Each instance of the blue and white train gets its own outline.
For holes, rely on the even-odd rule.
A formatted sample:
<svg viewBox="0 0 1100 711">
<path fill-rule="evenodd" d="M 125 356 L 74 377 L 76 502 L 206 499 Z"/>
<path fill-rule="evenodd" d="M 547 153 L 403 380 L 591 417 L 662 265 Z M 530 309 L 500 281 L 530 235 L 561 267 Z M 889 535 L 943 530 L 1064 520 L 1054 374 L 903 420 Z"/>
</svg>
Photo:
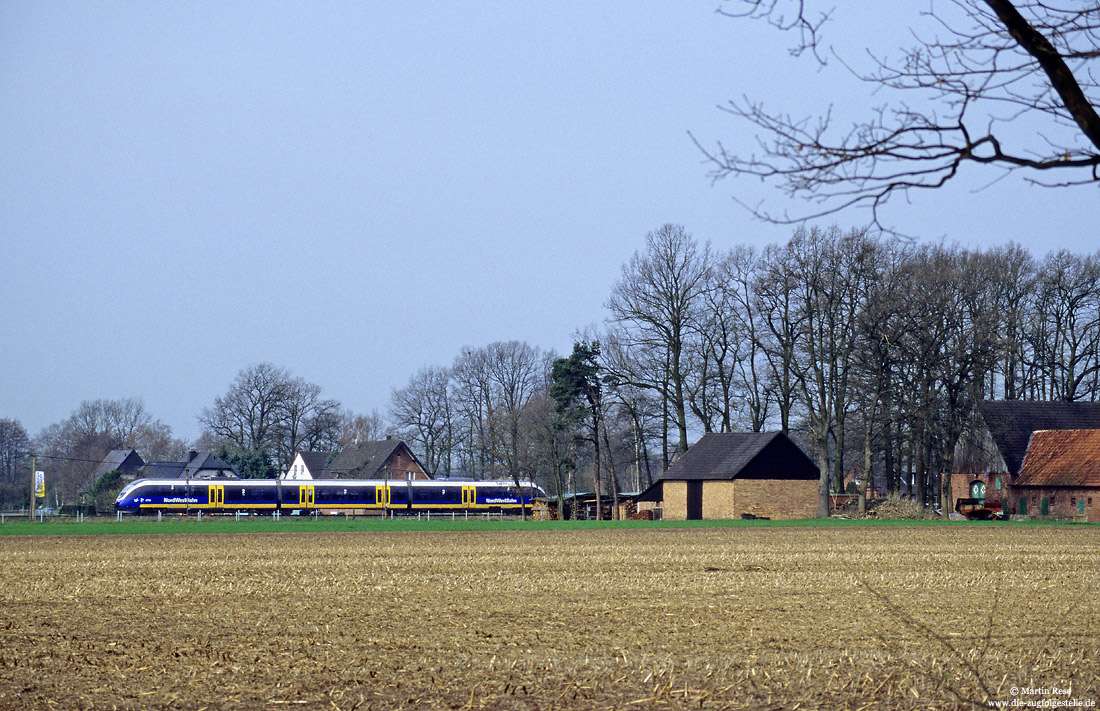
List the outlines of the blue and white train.
<svg viewBox="0 0 1100 711">
<path fill-rule="evenodd" d="M 534 483 L 524 482 L 518 487 L 511 481 L 439 480 L 261 480 L 239 479 L 140 479 L 128 484 L 117 497 L 115 503 L 119 511 L 138 514 L 160 512 L 275 513 L 347 512 L 369 514 L 407 514 L 417 512 L 471 512 L 530 513 L 534 498 L 545 497 L 545 492 Z"/>
</svg>

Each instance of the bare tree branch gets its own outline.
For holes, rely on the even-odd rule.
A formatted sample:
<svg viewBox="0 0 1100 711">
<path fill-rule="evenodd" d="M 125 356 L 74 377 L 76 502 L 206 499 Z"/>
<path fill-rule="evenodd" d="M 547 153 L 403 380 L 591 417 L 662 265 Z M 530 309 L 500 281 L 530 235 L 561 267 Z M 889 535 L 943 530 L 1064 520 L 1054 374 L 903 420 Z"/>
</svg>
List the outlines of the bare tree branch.
<svg viewBox="0 0 1100 711">
<path fill-rule="evenodd" d="M 963 164 L 986 165 L 1007 172 L 1024 171 L 1035 185 L 1060 186 L 1100 183 L 1100 117 L 1096 109 L 1100 86 L 1088 63 L 1100 55 L 1100 7 L 1060 7 L 1044 1 L 953 0 L 954 14 L 930 4 L 925 16 L 934 19 L 947 38 L 914 36 L 915 44 L 893 61 L 869 55 L 874 69 L 863 73 L 842 62 L 858 80 L 896 92 L 910 91 L 921 103 L 896 102 L 875 109 L 869 118 L 839 131 L 829 109 L 817 119 L 791 117 L 743 97 L 720 108 L 758 130 L 755 149 L 730 150 L 720 141 L 710 145 L 690 136 L 711 166 L 712 179 L 749 175 L 774 185 L 789 197 L 807 201 L 812 208 L 797 215 L 773 212 L 761 205 L 745 206 L 758 218 L 780 224 L 800 223 L 854 207 L 869 209 L 873 223 L 881 228 L 880 208 L 896 195 L 939 188 L 956 178 Z M 719 9 L 722 15 L 757 19 L 799 34 L 793 52 L 819 51 L 822 27 L 830 13 L 810 14 L 805 1 L 726 0 L 740 10 Z M 1021 135 L 1030 130 L 1029 144 L 1021 145 Z M 1046 129 L 1030 129 L 1037 118 Z"/>
</svg>

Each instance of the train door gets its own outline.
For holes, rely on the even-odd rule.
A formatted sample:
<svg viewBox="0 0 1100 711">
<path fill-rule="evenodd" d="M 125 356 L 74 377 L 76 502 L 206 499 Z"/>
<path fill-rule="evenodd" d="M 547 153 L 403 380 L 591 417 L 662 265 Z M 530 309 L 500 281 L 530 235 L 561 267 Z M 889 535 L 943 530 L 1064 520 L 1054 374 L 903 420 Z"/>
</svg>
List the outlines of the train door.
<svg viewBox="0 0 1100 711">
<path fill-rule="evenodd" d="M 390 505 L 392 498 L 391 491 L 389 486 L 375 486 L 375 505 L 378 507 L 387 507 Z"/>
<path fill-rule="evenodd" d="M 476 504 L 476 486 L 462 486 L 462 505 L 466 508 L 473 508 Z"/>
<path fill-rule="evenodd" d="M 224 485 L 208 485 L 208 506 L 211 508 L 222 508 L 224 505 Z"/>
<path fill-rule="evenodd" d="M 314 507 L 315 501 L 315 487 L 303 485 L 299 487 L 299 506 L 304 509 Z"/>
</svg>

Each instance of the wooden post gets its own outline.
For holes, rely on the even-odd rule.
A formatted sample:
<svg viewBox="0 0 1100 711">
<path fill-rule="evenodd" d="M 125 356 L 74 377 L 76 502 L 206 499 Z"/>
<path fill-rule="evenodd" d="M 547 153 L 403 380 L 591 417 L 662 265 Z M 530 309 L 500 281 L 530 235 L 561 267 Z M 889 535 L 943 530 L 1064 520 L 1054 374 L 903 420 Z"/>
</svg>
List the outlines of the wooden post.
<svg viewBox="0 0 1100 711">
<path fill-rule="evenodd" d="M 36 481 L 36 456 L 32 454 L 31 459 L 31 465 L 30 469 L 31 473 L 30 482 L 31 495 L 30 502 L 30 520 L 32 523 L 35 517 L 37 492 Z"/>
</svg>

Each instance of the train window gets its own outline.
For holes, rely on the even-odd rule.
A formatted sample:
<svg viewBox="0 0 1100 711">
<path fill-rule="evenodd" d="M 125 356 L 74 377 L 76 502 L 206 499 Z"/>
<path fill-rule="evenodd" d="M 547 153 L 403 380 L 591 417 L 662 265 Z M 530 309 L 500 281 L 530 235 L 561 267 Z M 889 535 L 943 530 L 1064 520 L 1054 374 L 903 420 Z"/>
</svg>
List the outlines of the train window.
<svg viewBox="0 0 1100 711">
<path fill-rule="evenodd" d="M 413 502 L 417 504 L 428 505 L 453 504 L 460 503 L 460 497 L 461 489 L 454 487 L 417 487 L 413 489 Z"/>
<path fill-rule="evenodd" d="M 434 502 L 436 498 L 434 489 L 426 487 L 417 487 L 412 490 L 412 501 L 416 504 L 429 504 Z"/>
</svg>

